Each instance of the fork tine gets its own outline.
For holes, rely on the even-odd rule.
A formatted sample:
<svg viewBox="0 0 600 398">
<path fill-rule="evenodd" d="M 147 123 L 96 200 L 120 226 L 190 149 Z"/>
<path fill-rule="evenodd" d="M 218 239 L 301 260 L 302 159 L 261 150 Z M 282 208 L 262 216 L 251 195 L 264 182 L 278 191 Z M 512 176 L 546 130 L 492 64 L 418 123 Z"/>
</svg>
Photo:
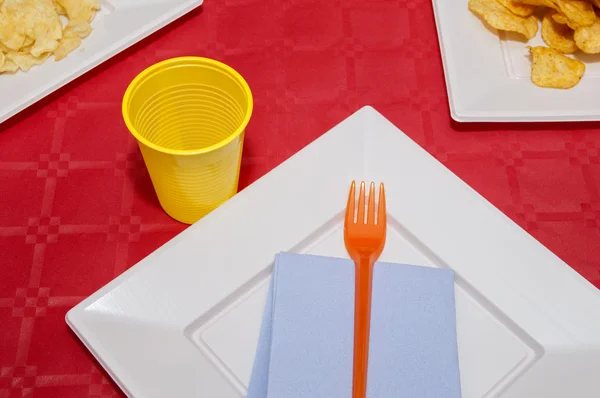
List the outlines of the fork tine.
<svg viewBox="0 0 600 398">
<path fill-rule="evenodd" d="M 354 223 L 355 203 L 355 185 L 356 187 L 355 181 L 352 181 L 349 194 L 347 206 L 346 208 L 345 223 L 347 225 Z"/>
<path fill-rule="evenodd" d="M 358 202 L 357 221 L 358 224 L 364 224 L 365 208 L 365 183 L 366 182 L 362 181 L 360 186 L 360 190 Z"/>
<path fill-rule="evenodd" d="M 367 213 L 367 224 L 374 224 L 375 222 L 375 187 L 374 182 L 371 182 L 370 185 L 368 202 Z"/>
<path fill-rule="evenodd" d="M 386 203 L 385 196 L 384 185 L 382 182 L 380 185 L 379 195 L 378 212 L 377 225 L 382 225 L 385 229 L 386 223 Z"/>
</svg>

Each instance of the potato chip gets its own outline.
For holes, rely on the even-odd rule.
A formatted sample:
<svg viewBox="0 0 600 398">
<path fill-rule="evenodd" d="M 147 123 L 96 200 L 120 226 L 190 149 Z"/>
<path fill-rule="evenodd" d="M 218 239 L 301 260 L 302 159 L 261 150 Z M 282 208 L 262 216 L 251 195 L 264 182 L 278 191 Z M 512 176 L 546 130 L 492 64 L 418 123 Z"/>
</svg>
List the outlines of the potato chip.
<svg viewBox="0 0 600 398">
<path fill-rule="evenodd" d="M 58 41 L 62 36 L 62 24 L 59 17 L 56 12 L 52 0 L 4 0 L 0 9 L 4 28 L 12 30 L 8 38 L 4 29 L 0 28 L 0 40 L 13 51 L 18 51 L 31 44 L 27 42 L 27 38 L 33 39 L 34 42 L 30 49 L 31 54 L 37 57 L 44 53 L 53 51 L 58 45 Z"/>
<path fill-rule="evenodd" d="M 496 0 L 505 7 L 509 9 L 512 13 L 519 16 L 526 17 L 533 15 L 535 11 L 536 7 L 532 5 L 521 3 L 523 2 L 512 0 Z"/>
<path fill-rule="evenodd" d="M 0 73 L 14 73 L 18 71 L 20 69 L 19 68 L 15 63 L 8 59 L 7 58 L 3 66 L 1 67 L 0 68 Z"/>
<path fill-rule="evenodd" d="M 528 5 L 536 6 L 547 7 L 557 10 L 558 6 L 554 3 L 554 0 L 521 0 L 522 3 Z"/>
<path fill-rule="evenodd" d="M 571 21 L 563 14 L 559 12 L 555 12 L 552 16 L 555 22 L 559 23 L 560 24 L 566 25 L 573 30 L 575 30 L 579 27 Z"/>
<path fill-rule="evenodd" d="M 71 52 L 80 46 L 82 41 L 81 39 L 87 37 L 90 33 L 92 29 L 89 23 L 85 21 L 71 20 L 67 25 L 63 33 L 63 37 L 58 48 L 54 52 L 55 60 L 58 61 L 64 58 Z"/>
<path fill-rule="evenodd" d="M 25 43 L 26 37 L 23 27 L 16 24 L 15 17 L 16 11 L 6 8 L 4 4 L 0 8 L 0 42 L 5 46 L 11 50 L 17 51 L 21 49 Z"/>
<path fill-rule="evenodd" d="M 57 14 L 52 0 L 32 0 L 35 4 L 36 13 L 32 12 L 32 17 L 35 16 L 32 20 L 28 21 L 26 32 L 27 35 L 35 40 L 30 52 L 34 57 L 39 57 L 45 53 L 51 52 L 58 47 L 58 42 L 62 37 L 62 22 Z"/>
<path fill-rule="evenodd" d="M 53 1 L 56 11 L 59 15 L 66 16 L 67 16 L 67 13 L 64 7 L 55 0 L 53 0 Z"/>
<path fill-rule="evenodd" d="M 587 26 L 591 25 L 595 22 L 597 17 L 594 10 L 593 6 L 590 2 L 583 0 L 553 0 L 558 6 L 558 8 L 566 17 L 570 21 L 575 25 L 580 26 Z"/>
<path fill-rule="evenodd" d="M 578 48 L 573 37 L 575 32 L 566 25 L 557 23 L 552 17 L 555 11 L 550 11 L 544 17 L 542 23 L 542 37 L 545 43 L 550 47 L 564 53 L 574 53 Z"/>
<path fill-rule="evenodd" d="M 100 6 L 97 0 L 0 0 L 0 73 L 12 73 L 20 69 L 26 71 L 35 65 L 43 63 L 53 52 L 56 60 L 60 60 L 80 45 L 83 38 L 87 37 L 92 31 L 91 22 Z M 63 29 L 62 14 L 68 18 L 68 23 Z"/>
<path fill-rule="evenodd" d="M 32 38 L 28 36 L 26 36 L 25 41 L 23 45 L 23 47 L 27 47 L 32 46 L 35 42 L 36 41 Z"/>
<path fill-rule="evenodd" d="M 48 58 L 48 54 L 46 54 L 36 57 L 29 53 L 21 52 L 12 52 L 6 54 L 6 58 L 14 63 L 20 69 L 24 71 L 28 71 L 33 66 L 41 64 Z"/>
<path fill-rule="evenodd" d="M 554 21 L 560 24 L 567 24 L 568 20 L 565 15 L 559 12 L 553 12 L 555 13 L 551 13 L 551 17 L 552 17 Z"/>
<path fill-rule="evenodd" d="M 100 9 L 99 3 L 95 0 L 55 0 L 65 9 L 69 19 L 84 20 L 84 21 L 91 22 L 95 15 L 95 12 Z"/>
<path fill-rule="evenodd" d="M 25 42 L 19 51 L 20 52 L 25 52 L 30 53 L 31 49 L 35 43 L 35 42 L 32 38 L 28 37 L 27 36 Z M 13 52 L 11 51 L 6 51 L 9 52 Z"/>
<path fill-rule="evenodd" d="M 70 53 L 81 45 L 81 38 L 77 37 L 66 37 L 61 40 L 58 48 L 54 52 L 55 61 L 59 61 L 66 57 Z"/>
<path fill-rule="evenodd" d="M 595 54 L 600 53 L 600 21 L 598 21 L 590 26 L 585 27 L 581 27 L 575 30 L 574 39 L 577 46 L 584 52 L 590 54 Z"/>
<path fill-rule="evenodd" d="M 77 36 L 83 39 L 91 34 L 92 28 L 89 22 L 82 20 L 70 20 L 62 34 L 70 37 Z"/>
<path fill-rule="evenodd" d="M 580 81 L 585 71 L 585 63 L 568 57 L 554 49 L 545 47 L 538 46 L 536 47 L 529 47 L 533 60 L 531 78 L 533 83 L 540 87 L 566 89 L 573 87 Z"/>
<path fill-rule="evenodd" d="M 523 17 L 513 14 L 505 7 L 495 0 L 469 0 L 469 9 L 484 20 L 495 29 L 520 33 L 528 39 L 534 38 L 538 30 L 538 22 L 535 16 Z"/>
<path fill-rule="evenodd" d="M 592 3 L 595 7 L 600 8 L 600 0 L 592 0 Z"/>
</svg>

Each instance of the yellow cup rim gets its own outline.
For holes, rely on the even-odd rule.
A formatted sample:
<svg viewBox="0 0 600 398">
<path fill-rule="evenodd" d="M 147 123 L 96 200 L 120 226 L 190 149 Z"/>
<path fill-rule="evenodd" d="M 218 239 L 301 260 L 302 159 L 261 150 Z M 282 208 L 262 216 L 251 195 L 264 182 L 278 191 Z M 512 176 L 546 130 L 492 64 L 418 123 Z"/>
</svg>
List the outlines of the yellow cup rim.
<svg viewBox="0 0 600 398">
<path fill-rule="evenodd" d="M 194 155 L 212 152 L 225 146 L 242 134 L 250 120 L 253 110 L 253 99 L 251 90 L 247 82 L 236 70 L 221 62 L 213 59 L 193 56 L 185 56 L 172 58 L 159 62 L 148 67 L 138 74 L 129 84 L 125 92 L 122 103 L 122 115 L 126 125 L 131 134 L 140 142 L 153 149 L 163 153 L 175 155 Z M 192 61 L 199 64 L 210 65 L 228 74 L 240 84 L 248 99 L 248 103 L 245 116 L 238 128 L 230 135 L 224 139 L 210 146 L 198 149 L 190 150 L 178 150 L 167 148 L 153 143 L 141 135 L 133 125 L 128 113 L 127 106 L 137 86 L 143 82 L 147 77 L 155 72 L 186 61 Z"/>
</svg>

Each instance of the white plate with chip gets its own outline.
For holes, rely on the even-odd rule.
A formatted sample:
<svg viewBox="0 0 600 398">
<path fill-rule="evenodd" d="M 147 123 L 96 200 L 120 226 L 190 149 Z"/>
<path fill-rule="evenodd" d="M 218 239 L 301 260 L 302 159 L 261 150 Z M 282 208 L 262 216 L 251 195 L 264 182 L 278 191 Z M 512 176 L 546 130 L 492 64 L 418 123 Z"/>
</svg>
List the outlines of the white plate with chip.
<svg viewBox="0 0 600 398">
<path fill-rule="evenodd" d="M 129 0 L 100 0 L 101 7 L 92 23 L 93 30 L 89 37 L 84 39 L 81 46 L 59 62 L 55 62 L 52 56 L 41 65 L 33 67 L 27 72 L 20 71 L 15 74 L 0 74 L 0 93 L 10 93 L 10 95 L 0 95 L 0 124 L 4 121 L 61 87 L 115 55 L 202 4 L 203 0 L 155 0 L 151 1 Z"/>
<path fill-rule="evenodd" d="M 377 112 L 366 106 L 72 309 L 66 321 L 129 397 L 203 397 L 236 398 L 245 396 L 253 362 L 272 264 L 277 251 L 290 251 L 348 258 L 343 244 L 343 216 L 351 179 L 385 182 L 388 214 L 388 238 L 381 260 L 452 268 L 456 274 L 457 324 L 462 391 L 465 398 L 497 397 L 596 398 L 600 389 L 600 292 L 583 278 L 463 182 Z"/>
<path fill-rule="evenodd" d="M 501 33 L 499 36 L 493 28 L 488 29 L 479 18 L 468 9 L 468 0 L 449 1 L 445 0 L 432 0 L 435 16 L 452 119 L 461 122 L 525 122 L 548 121 L 600 121 L 600 102 L 597 97 L 600 90 L 600 54 L 596 56 L 585 55 L 579 52 L 576 56 L 586 63 L 585 75 L 576 87 L 566 90 L 538 88 L 531 81 L 531 64 L 527 46 L 545 45 L 541 37 L 541 22 L 537 37 L 528 42 L 515 40 L 512 35 Z"/>
</svg>

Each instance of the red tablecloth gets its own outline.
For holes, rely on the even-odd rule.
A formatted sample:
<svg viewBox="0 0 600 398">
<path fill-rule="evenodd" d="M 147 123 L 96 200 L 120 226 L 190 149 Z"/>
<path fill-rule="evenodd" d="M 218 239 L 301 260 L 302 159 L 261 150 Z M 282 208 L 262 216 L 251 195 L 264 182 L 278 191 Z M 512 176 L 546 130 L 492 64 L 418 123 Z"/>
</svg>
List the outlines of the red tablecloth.
<svg viewBox="0 0 600 398">
<path fill-rule="evenodd" d="M 247 78 L 255 97 L 255 111 L 247 131 L 241 177 L 242 189 L 365 104 L 373 105 L 408 135 L 595 285 L 600 287 L 600 129 L 598 124 L 455 124 L 450 119 L 432 9 L 429 0 L 366 1 L 362 0 L 208 0 L 206 5 L 101 66 L 0 126 L 0 397 L 106 397 L 122 395 L 63 321 L 66 311 L 185 228 L 161 211 L 134 140 L 129 135 L 120 116 L 120 101 L 127 84 L 141 69 L 166 58 L 184 55 L 206 56 L 227 62 Z"/>
</svg>

